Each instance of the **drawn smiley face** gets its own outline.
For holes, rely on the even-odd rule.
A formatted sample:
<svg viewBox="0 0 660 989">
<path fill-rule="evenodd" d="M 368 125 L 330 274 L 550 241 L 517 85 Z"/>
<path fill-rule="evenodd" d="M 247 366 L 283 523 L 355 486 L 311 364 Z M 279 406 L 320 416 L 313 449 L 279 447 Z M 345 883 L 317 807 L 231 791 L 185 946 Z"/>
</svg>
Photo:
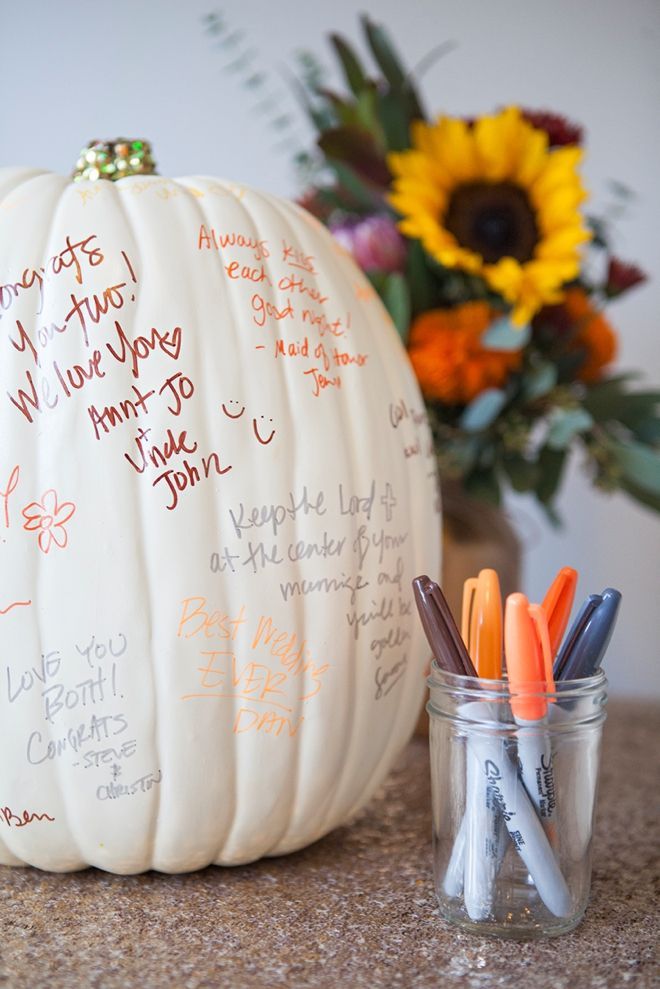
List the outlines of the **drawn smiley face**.
<svg viewBox="0 0 660 989">
<path fill-rule="evenodd" d="M 268 445 L 272 440 L 276 431 L 274 427 L 272 429 L 267 439 L 263 439 L 260 433 L 259 428 L 260 425 L 264 427 L 262 420 L 265 420 L 265 416 L 261 415 L 259 418 L 260 422 L 258 424 L 256 417 L 252 419 L 253 432 L 258 441 L 262 445 Z M 269 418 L 268 423 L 272 424 L 273 419 Z"/>
<path fill-rule="evenodd" d="M 252 430 L 255 437 L 260 445 L 269 445 L 272 441 L 276 432 L 276 428 L 272 426 L 273 420 L 265 415 L 260 415 L 252 418 Z M 245 405 L 234 399 L 221 403 L 221 409 L 225 416 L 232 420 L 237 420 L 241 418 L 246 410 Z"/>
<path fill-rule="evenodd" d="M 229 400 L 229 406 L 235 406 L 236 408 L 228 409 L 225 403 L 222 403 L 221 408 L 226 416 L 231 419 L 240 419 L 245 410 L 245 406 L 241 406 L 238 411 L 239 402 L 235 400 Z"/>
</svg>

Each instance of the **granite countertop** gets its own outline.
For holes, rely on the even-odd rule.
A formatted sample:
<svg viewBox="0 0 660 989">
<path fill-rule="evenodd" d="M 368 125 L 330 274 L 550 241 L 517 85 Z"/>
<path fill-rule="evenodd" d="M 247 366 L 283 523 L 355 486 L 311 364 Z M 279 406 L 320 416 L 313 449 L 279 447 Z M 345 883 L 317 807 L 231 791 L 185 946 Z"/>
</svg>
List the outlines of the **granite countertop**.
<svg viewBox="0 0 660 989">
<path fill-rule="evenodd" d="M 649 989 L 660 986 L 660 966 L 657 955 L 660 927 L 653 890 L 660 879 L 659 856 L 660 785 L 658 751 L 660 707 L 655 703 L 612 701 L 605 734 L 591 904 L 580 928 L 561 938 L 532 943 L 502 942 L 464 934 L 446 925 L 438 916 L 432 884 L 427 744 L 416 738 L 407 748 L 381 791 L 350 827 L 343 827 L 301 853 L 233 869 L 210 868 L 192 875 L 118 877 L 93 870 L 67 875 L 52 875 L 29 869 L 0 868 L 0 988 L 10 989 L 132 989 L 191 989 L 273 987 L 344 989 L 388 987 L 527 987 L 562 989 Z"/>
</svg>

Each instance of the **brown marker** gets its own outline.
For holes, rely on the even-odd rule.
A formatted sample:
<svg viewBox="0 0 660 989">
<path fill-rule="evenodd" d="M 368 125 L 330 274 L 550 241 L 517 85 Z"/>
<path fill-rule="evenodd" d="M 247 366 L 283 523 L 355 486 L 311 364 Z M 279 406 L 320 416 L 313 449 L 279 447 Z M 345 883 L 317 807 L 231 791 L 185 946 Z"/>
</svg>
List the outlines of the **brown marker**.
<svg viewBox="0 0 660 989">
<path fill-rule="evenodd" d="M 446 600 L 439 586 L 426 575 L 421 575 L 413 580 L 413 590 L 418 610 L 426 636 L 434 656 L 446 671 L 459 675 L 477 677 L 476 672 L 461 638 Z"/>
</svg>

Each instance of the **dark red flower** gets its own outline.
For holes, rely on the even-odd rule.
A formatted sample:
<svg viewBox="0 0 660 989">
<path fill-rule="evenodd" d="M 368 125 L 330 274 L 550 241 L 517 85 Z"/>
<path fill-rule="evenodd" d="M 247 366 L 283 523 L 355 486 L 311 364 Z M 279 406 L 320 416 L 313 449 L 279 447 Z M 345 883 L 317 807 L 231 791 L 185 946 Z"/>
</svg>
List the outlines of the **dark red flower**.
<svg viewBox="0 0 660 989">
<path fill-rule="evenodd" d="M 324 203 L 319 195 L 318 190 L 312 187 L 308 189 L 296 200 L 298 204 L 304 208 L 322 222 L 326 222 L 332 211 L 331 207 Z"/>
<path fill-rule="evenodd" d="M 581 145 L 583 138 L 583 130 L 581 126 L 561 115 L 542 110 L 538 111 L 522 109 L 523 116 L 532 126 L 545 131 L 548 135 L 550 147 L 557 147 L 567 145 Z"/>
<path fill-rule="evenodd" d="M 605 291 L 608 297 L 613 298 L 635 286 L 646 282 L 648 277 L 644 271 L 634 264 L 625 262 L 613 256 L 611 256 L 609 263 L 605 287 Z"/>
</svg>

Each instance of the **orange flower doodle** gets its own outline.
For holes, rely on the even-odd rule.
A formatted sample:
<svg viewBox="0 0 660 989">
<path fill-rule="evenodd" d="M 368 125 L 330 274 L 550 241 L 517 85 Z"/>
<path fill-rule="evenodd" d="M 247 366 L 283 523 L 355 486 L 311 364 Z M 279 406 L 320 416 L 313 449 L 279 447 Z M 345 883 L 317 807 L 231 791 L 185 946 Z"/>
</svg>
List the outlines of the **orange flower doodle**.
<svg viewBox="0 0 660 989">
<path fill-rule="evenodd" d="M 54 489 L 49 489 L 42 494 L 41 502 L 32 502 L 21 511 L 26 521 L 23 528 L 29 531 L 37 531 L 39 548 L 47 555 L 53 543 L 60 548 L 66 547 L 68 540 L 65 524 L 73 515 L 76 509 L 75 505 L 71 502 L 58 503 L 58 498 Z"/>
</svg>

